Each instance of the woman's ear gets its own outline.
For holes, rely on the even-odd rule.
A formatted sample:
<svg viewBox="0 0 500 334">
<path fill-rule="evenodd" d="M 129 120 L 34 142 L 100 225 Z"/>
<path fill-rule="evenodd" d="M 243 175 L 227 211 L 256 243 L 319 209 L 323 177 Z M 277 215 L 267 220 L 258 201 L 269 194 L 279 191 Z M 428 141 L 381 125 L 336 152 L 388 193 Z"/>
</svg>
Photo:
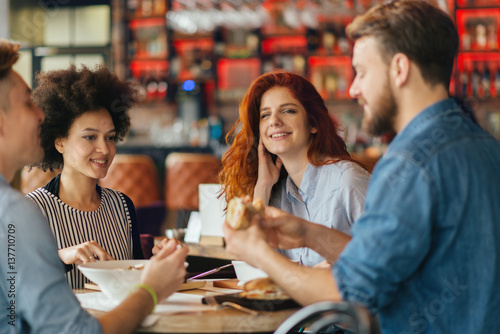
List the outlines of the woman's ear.
<svg viewBox="0 0 500 334">
<path fill-rule="evenodd" d="M 64 153 L 64 139 L 62 138 L 59 138 L 55 139 L 55 147 L 58 152 L 62 154 Z"/>
<path fill-rule="evenodd" d="M 318 131 L 316 127 L 312 127 L 311 129 L 311 133 L 314 134 L 316 134 Z"/>
</svg>

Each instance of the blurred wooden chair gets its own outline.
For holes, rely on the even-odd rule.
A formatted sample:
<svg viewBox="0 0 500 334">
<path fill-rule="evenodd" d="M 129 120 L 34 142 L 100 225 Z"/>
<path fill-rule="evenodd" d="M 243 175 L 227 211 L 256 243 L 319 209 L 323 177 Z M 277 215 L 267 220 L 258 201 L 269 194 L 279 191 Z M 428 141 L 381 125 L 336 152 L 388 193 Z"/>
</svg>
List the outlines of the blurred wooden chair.
<svg viewBox="0 0 500 334">
<path fill-rule="evenodd" d="M 379 159 L 379 158 L 372 157 L 365 154 L 355 153 L 351 153 L 352 158 L 353 158 L 362 164 L 368 171 L 368 172 L 372 173 L 373 170 L 375 166 Z"/>
<path fill-rule="evenodd" d="M 54 172 L 49 171 L 48 169 L 45 173 L 42 169 L 34 167 L 32 168 L 26 166 L 21 170 L 20 190 L 23 194 L 27 194 L 41 187 L 44 187 L 50 180 L 56 176 L 61 173 L 61 170 L 54 170 Z"/>
<path fill-rule="evenodd" d="M 162 234 L 160 229 L 163 222 L 166 210 L 163 202 L 160 198 L 158 178 L 158 173 L 155 165 L 150 156 L 139 154 L 117 154 L 114 159 L 105 178 L 99 180 L 99 184 L 103 187 L 114 189 L 126 194 L 133 201 L 140 226 L 140 232 L 154 235 L 158 235 Z"/>
<path fill-rule="evenodd" d="M 158 177 L 155 165 L 153 161 L 149 156 L 138 154 L 117 154 L 114 159 L 108 171 L 107 175 L 103 179 L 99 180 L 99 184 L 103 187 L 111 188 L 122 192 L 130 197 L 136 207 L 147 206 L 155 202 L 160 200 L 159 192 Z"/>
<path fill-rule="evenodd" d="M 218 175 L 222 167 L 221 160 L 213 154 L 187 153 L 172 153 L 167 156 L 165 164 L 166 168 L 165 187 L 165 201 L 166 207 L 169 212 L 169 228 L 174 227 L 181 228 L 186 227 L 188 218 L 191 211 L 197 211 L 199 207 L 198 185 L 202 183 L 218 183 Z"/>
</svg>

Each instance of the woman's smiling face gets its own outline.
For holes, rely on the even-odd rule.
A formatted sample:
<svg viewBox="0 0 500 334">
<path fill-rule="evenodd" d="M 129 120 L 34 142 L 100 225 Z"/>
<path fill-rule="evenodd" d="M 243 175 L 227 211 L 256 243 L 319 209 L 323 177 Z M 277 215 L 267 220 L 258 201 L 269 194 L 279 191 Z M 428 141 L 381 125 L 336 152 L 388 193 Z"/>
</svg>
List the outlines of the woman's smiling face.
<svg viewBox="0 0 500 334">
<path fill-rule="evenodd" d="M 260 107 L 260 118 L 259 131 L 264 145 L 269 152 L 282 158 L 291 157 L 306 157 L 310 142 L 311 134 L 316 132 L 316 128 L 311 128 L 308 121 L 306 110 L 297 99 L 295 99 L 289 89 L 285 87 L 273 87 L 263 94 Z"/>
<path fill-rule="evenodd" d="M 63 155 L 65 171 L 78 172 L 88 177 L 95 179 L 99 179 L 105 177 L 116 153 L 115 134 L 116 136 L 115 127 L 108 111 L 104 109 L 86 112 L 76 119 L 72 125 L 66 138 L 58 138 L 55 142 L 57 150 Z"/>
</svg>

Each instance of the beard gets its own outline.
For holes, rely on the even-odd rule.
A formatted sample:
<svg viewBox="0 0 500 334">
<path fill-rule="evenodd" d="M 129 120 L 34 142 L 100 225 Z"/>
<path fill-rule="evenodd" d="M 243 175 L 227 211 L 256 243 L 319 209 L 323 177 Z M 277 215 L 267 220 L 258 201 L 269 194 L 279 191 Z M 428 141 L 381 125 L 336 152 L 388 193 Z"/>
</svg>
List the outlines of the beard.
<svg viewBox="0 0 500 334">
<path fill-rule="evenodd" d="M 397 106 L 392 89 L 388 83 L 388 79 L 386 79 L 382 91 L 386 93 L 379 96 L 379 98 L 372 104 L 370 113 L 365 112 L 362 122 L 362 129 L 373 136 L 380 136 L 388 132 L 394 131 L 394 123 L 397 113 Z"/>
</svg>

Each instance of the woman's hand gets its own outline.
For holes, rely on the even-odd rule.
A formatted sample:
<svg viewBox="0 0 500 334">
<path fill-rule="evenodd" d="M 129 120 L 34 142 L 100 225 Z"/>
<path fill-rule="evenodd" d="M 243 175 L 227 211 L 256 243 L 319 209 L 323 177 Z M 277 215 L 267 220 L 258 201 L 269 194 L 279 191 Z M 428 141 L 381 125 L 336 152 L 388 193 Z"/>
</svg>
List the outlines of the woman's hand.
<svg viewBox="0 0 500 334">
<path fill-rule="evenodd" d="M 189 251 L 188 247 L 178 243 L 176 239 L 170 239 L 164 243 L 162 248 L 152 257 L 144 269 L 141 278 L 142 283 L 146 283 L 156 291 L 159 302 L 165 299 L 173 293 L 176 292 L 184 281 L 186 274 L 186 270 L 185 261 Z"/>
<path fill-rule="evenodd" d="M 108 253 L 95 241 L 90 241 L 81 244 L 65 248 L 58 250 L 58 254 L 62 261 L 66 264 L 79 264 L 98 261 L 105 261 L 114 260 L 114 258 Z"/>
<path fill-rule="evenodd" d="M 169 241 L 172 240 L 176 242 L 178 246 L 179 245 L 182 245 L 181 242 L 175 239 L 164 238 L 159 242 L 155 244 L 152 250 L 152 254 L 155 255 L 162 249 L 166 246 Z"/>
<path fill-rule="evenodd" d="M 261 138 L 259 139 L 258 152 L 259 165 L 258 166 L 258 177 L 254 191 L 254 200 L 257 198 L 261 198 L 264 204 L 268 204 L 272 187 L 278 182 L 282 165 L 283 165 L 281 159 L 278 157 L 275 164 L 273 161 L 271 155 L 267 150 L 264 145 Z"/>
</svg>

